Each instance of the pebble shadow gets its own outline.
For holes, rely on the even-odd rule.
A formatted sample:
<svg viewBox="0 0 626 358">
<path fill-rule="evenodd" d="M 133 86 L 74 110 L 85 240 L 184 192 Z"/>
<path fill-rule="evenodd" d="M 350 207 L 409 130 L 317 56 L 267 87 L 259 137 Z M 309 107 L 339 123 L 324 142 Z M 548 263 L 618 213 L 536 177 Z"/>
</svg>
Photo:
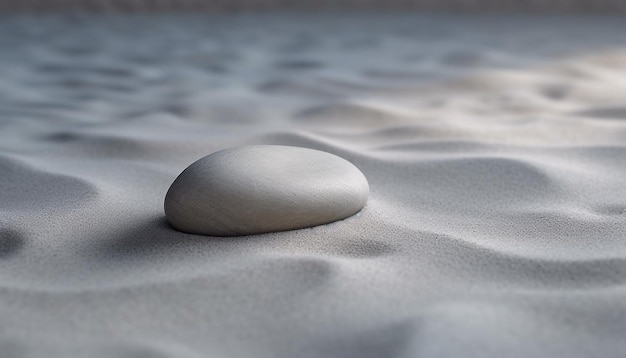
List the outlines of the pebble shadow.
<svg viewBox="0 0 626 358">
<path fill-rule="evenodd" d="M 188 234 L 175 230 L 167 221 L 165 217 L 158 217 L 149 219 L 132 228 L 113 236 L 113 239 L 106 240 L 102 247 L 96 248 L 104 260 L 131 260 L 135 258 L 158 257 L 188 253 L 192 255 L 200 252 L 204 255 L 226 255 L 232 252 L 240 252 L 245 249 L 255 247 L 261 240 L 265 242 L 272 239 L 266 235 L 238 237 L 217 237 Z"/>
<path fill-rule="evenodd" d="M 257 253 L 273 253 L 281 255 L 310 256 L 327 255 L 358 259 L 368 259 L 387 256 L 396 251 L 395 246 L 379 241 L 337 237 L 333 235 L 319 234 L 327 238 L 314 241 L 286 232 L 272 233 L 257 235 L 226 237 L 218 237 L 188 234 L 178 231 L 171 226 L 163 216 L 146 220 L 131 228 L 128 228 L 103 240 L 94 240 L 97 244 L 89 250 L 103 261 L 114 260 L 157 259 L 181 257 L 180 255 L 196 256 L 197 255 L 222 258 L 231 255 L 240 255 L 245 252 L 252 254 Z"/>
</svg>

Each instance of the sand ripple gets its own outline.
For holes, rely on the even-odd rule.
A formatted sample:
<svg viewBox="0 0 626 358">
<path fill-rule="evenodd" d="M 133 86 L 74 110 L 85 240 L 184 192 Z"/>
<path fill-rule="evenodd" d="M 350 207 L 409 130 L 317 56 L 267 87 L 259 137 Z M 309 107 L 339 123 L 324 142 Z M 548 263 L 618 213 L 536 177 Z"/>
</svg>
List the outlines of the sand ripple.
<svg viewBox="0 0 626 358">
<path fill-rule="evenodd" d="M 199 16 L 181 15 L 2 17 L 0 32 L 0 66 L 0 356 L 19 357 L 490 357 L 623 356 L 626 282 L 626 94 L 624 22 L 621 18 L 461 17 L 438 15 L 363 14 Z M 178 233 L 164 222 L 162 204 L 168 186 L 188 164 L 212 151 L 241 144 L 284 144 L 323 150 L 344 157 L 359 167 L 370 181 L 371 198 L 362 212 L 346 220 L 308 229 L 239 238 L 214 238 Z"/>
<path fill-rule="evenodd" d="M 75 177 L 50 173 L 36 169 L 21 162 L 7 157 L 0 156 L 0 193 L 0 210 L 15 211 L 44 211 L 49 208 L 65 210 L 79 207 L 91 200 L 97 195 L 97 190 L 88 182 Z"/>
</svg>

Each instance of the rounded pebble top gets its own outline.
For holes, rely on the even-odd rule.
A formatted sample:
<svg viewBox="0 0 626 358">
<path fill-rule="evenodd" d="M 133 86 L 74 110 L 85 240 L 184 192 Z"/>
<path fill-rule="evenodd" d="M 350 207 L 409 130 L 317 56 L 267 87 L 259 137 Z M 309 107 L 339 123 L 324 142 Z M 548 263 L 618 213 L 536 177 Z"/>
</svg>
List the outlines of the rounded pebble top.
<svg viewBox="0 0 626 358">
<path fill-rule="evenodd" d="M 369 184 L 361 171 L 348 161 L 332 154 L 307 148 L 273 145 L 254 145 L 225 149 L 202 158 L 190 165 L 178 176 L 169 189 L 165 198 L 165 214 L 171 225 L 178 230 L 188 233 L 215 236 L 232 236 L 256 234 L 304 228 L 329 223 L 349 217 L 363 208 L 369 195 Z"/>
</svg>

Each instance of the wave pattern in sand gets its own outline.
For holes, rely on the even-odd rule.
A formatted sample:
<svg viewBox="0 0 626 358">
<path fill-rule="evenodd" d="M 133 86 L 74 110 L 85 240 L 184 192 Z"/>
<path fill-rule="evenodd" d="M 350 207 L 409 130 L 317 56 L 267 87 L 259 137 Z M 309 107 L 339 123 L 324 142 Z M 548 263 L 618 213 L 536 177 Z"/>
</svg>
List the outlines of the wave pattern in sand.
<svg viewBox="0 0 626 358">
<path fill-rule="evenodd" d="M 485 357 L 621 356 L 625 354 L 626 194 L 626 23 L 620 18 L 373 15 L 324 15 L 205 16 L 2 17 L 0 30 L 0 176 L 0 356 L 15 357 Z M 164 222 L 163 197 L 177 174 L 195 159 L 225 147 L 253 143 L 294 145 L 324 150 L 351 160 L 370 180 L 371 198 L 360 214 L 337 223 L 301 230 L 241 238 L 210 238 L 176 232 Z"/>
</svg>

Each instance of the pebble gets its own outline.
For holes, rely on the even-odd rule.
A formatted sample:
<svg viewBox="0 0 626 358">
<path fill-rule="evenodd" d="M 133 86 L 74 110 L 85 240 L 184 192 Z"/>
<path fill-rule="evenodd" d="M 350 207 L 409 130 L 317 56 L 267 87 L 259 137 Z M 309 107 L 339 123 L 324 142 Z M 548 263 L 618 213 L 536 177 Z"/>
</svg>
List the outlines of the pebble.
<svg viewBox="0 0 626 358">
<path fill-rule="evenodd" d="M 305 228 L 329 223 L 352 216 L 363 208 L 369 195 L 369 186 L 367 180 L 360 170 L 348 161 L 330 153 L 299 147 L 272 145 L 255 145 L 229 148 L 206 156 L 191 164 L 175 180 L 165 196 L 165 213 L 168 221 L 177 230 L 188 233 L 215 236 L 233 236 L 257 234 Z"/>
</svg>

